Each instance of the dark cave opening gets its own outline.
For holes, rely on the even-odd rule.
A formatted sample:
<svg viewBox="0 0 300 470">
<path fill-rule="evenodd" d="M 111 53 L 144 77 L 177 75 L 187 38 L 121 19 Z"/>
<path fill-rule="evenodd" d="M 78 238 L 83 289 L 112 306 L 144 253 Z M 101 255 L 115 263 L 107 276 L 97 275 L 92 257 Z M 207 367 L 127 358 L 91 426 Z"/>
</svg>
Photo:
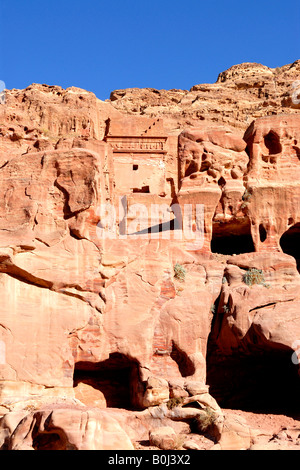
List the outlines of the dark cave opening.
<svg viewBox="0 0 300 470">
<path fill-rule="evenodd" d="M 265 228 L 263 224 L 260 224 L 259 226 L 259 230 L 260 240 L 262 243 L 266 240 L 267 236 L 267 233 Z"/>
<path fill-rule="evenodd" d="M 255 252 L 255 250 L 251 233 L 249 220 L 242 220 L 244 221 L 218 222 L 213 222 L 213 231 L 211 243 L 211 252 L 216 253 L 227 255 Z"/>
<path fill-rule="evenodd" d="M 195 367 L 193 363 L 185 352 L 180 349 L 173 341 L 172 344 L 172 350 L 170 355 L 171 357 L 177 364 L 182 377 L 187 377 L 193 375 L 195 372 Z"/>
<path fill-rule="evenodd" d="M 213 355 L 208 359 L 207 378 L 207 383 L 210 387 L 210 392 L 222 408 L 236 409 L 260 413 L 281 414 L 291 416 L 295 419 L 300 419 L 299 399 L 300 395 L 300 378 L 297 365 L 292 361 L 292 349 L 287 348 L 280 350 L 280 349 L 228 356 L 227 357 L 221 354 Z"/>
<path fill-rule="evenodd" d="M 32 445 L 35 450 L 64 450 L 76 450 L 75 447 L 68 443 L 67 438 L 61 430 L 49 432 L 45 432 L 39 433 L 33 437 L 33 441 Z"/>
<path fill-rule="evenodd" d="M 269 152 L 269 155 L 273 155 L 278 154 L 282 152 L 282 147 L 280 143 L 280 139 L 278 135 L 273 131 L 271 131 L 266 135 L 264 137 L 264 141 L 265 145 Z"/>
<path fill-rule="evenodd" d="M 191 160 L 185 172 L 185 177 L 191 176 L 192 174 L 197 172 L 198 170 L 198 165 L 197 161 Z"/>
<path fill-rule="evenodd" d="M 106 401 L 107 407 L 116 408 L 121 408 L 130 410 L 134 409 L 134 404 L 135 388 L 138 382 L 138 363 L 124 355 L 119 353 L 112 353 L 107 360 L 98 363 L 84 362 L 79 362 L 75 364 L 73 384 L 75 388 L 81 382 L 86 384 L 103 393 Z"/>
<path fill-rule="evenodd" d="M 285 253 L 292 256 L 296 259 L 298 272 L 299 271 L 300 273 L 300 223 L 297 223 L 291 227 L 283 234 L 280 240 L 280 245 L 284 253 Z"/>
<path fill-rule="evenodd" d="M 133 188 L 132 191 L 134 193 L 150 193 L 150 187 L 148 186 L 144 186 L 140 188 Z"/>
</svg>

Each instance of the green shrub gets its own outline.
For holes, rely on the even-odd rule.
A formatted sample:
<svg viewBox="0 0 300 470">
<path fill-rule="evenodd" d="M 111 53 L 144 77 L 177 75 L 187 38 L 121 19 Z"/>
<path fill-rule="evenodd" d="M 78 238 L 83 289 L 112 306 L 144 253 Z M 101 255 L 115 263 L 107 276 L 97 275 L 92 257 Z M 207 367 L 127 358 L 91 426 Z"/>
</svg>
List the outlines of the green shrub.
<svg viewBox="0 0 300 470">
<path fill-rule="evenodd" d="M 241 209 L 243 209 L 249 205 L 252 195 L 252 191 L 247 189 L 246 189 L 242 197 L 243 203 L 241 205 Z"/>
<path fill-rule="evenodd" d="M 264 276 L 262 270 L 255 268 L 249 268 L 245 274 L 244 273 L 243 280 L 246 285 L 251 286 L 255 284 L 261 284 L 268 288 L 270 286 L 266 284 Z"/>
<path fill-rule="evenodd" d="M 252 195 L 252 191 L 247 189 L 246 189 L 242 197 L 242 199 L 245 203 L 249 203 L 251 199 Z"/>
<path fill-rule="evenodd" d="M 173 409 L 175 407 L 182 405 L 184 398 L 182 397 L 174 397 L 170 399 L 169 399 L 167 403 L 167 406 L 169 410 Z"/>
<path fill-rule="evenodd" d="M 197 424 L 197 428 L 200 433 L 204 433 L 206 432 L 215 424 L 217 415 L 216 414 L 213 410 L 207 407 L 204 410 L 206 414 L 203 416 L 201 415 L 196 417 Z"/>
<path fill-rule="evenodd" d="M 181 281 L 185 281 L 186 271 L 182 265 L 178 263 L 176 263 L 174 267 L 174 277 L 179 280 Z"/>
</svg>

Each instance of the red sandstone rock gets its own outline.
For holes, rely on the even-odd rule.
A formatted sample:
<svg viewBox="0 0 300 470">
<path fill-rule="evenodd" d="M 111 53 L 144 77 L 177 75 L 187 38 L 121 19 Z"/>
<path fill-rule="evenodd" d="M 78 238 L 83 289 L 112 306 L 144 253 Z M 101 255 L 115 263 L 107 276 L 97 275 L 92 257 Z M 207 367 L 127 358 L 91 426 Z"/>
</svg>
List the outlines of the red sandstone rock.
<svg viewBox="0 0 300 470">
<path fill-rule="evenodd" d="M 282 115 L 262 118 L 256 121 L 250 126 L 245 135 L 250 155 L 250 163 L 247 175 L 247 189 L 249 193 L 249 198 L 247 204 L 247 209 L 251 223 L 251 230 L 254 243 L 258 251 L 280 250 L 280 239 L 284 232 L 293 228 L 298 231 L 297 224 L 299 217 L 300 204 L 299 193 L 299 160 L 300 156 L 299 145 L 299 136 L 300 116 Z M 262 229 L 266 233 L 262 241 Z M 263 199 L 264 205 L 260 204 Z"/>
<path fill-rule="evenodd" d="M 300 193 L 297 175 L 299 171 L 299 108 L 288 97 L 299 68 L 299 62 L 276 70 L 255 64 L 235 66 L 220 75 L 216 84 L 195 86 L 191 91 L 124 90 L 112 93 L 111 101 L 103 103 L 85 90 L 33 85 L 24 90 L 9 90 L 6 105 L 0 105 L 1 126 L 0 172 L 0 400 L 1 411 L 18 408 L 17 415 L 6 413 L 1 422 L 2 438 L 11 449 L 52 447 L 53 433 L 63 437 L 59 445 L 80 449 L 133 448 L 128 438 L 110 417 L 116 409 L 136 409 L 119 417 L 122 427 L 130 429 L 136 441 L 138 430 L 128 423 L 135 412 L 146 436 L 151 428 L 147 420 L 160 419 L 160 426 L 175 421 L 186 424 L 203 410 L 187 406 L 166 413 L 168 399 L 191 399 L 202 408 L 207 406 L 219 411 L 221 448 L 249 447 L 251 443 L 249 428 L 242 436 L 234 427 L 222 437 L 222 414 L 207 388 L 217 399 L 227 397 L 226 386 L 235 387 L 234 371 L 239 370 L 242 380 L 247 379 L 247 372 L 236 368 L 237 360 L 245 355 L 250 372 L 263 353 L 269 357 L 291 357 L 300 339 L 298 250 Z M 85 405 L 103 409 L 90 411 L 58 409 L 49 421 L 45 409 L 30 414 L 20 411 L 30 398 L 37 400 L 74 396 Z M 108 231 L 101 204 L 109 204 L 116 214 L 109 237 L 101 238 L 99 234 Z M 260 270 L 264 277 L 259 284 L 247 285 L 244 276 L 251 269 Z M 193 207 L 189 232 L 185 230 L 185 205 Z M 95 432 L 79 433 L 82 418 Z M 204 208 L 203 219 L 197 217 L 196 204 Z M 24 432 L 33 427 L 36 433 L 24 440 Z M 285 109 L 286 114 L 267 115 L 271 109 L 277 113 Z M 176 276 L 175 265 L 181 268 L 182 278 Z M 159 205 L 160 213 L 151 213 L 154 204 Z M 106 443 L 111 429 L 115 440 Z M 287 378 L 287 388 L 297 383 Z M 159 227 L 154 236 L 147 231 Z M 139 116 L 142 105 L 145 116 Z M 255 390 L 255 382 L 247 390 Z"/>
<path fill-rule="evenodd" d="M 114 108 L 131 115 L 156 116 L 164 119 L 165 126 L 173 132 L 191 125 L 198 127 L 199 123 L 209 122 L 218 123 L 239 131 L 242 135 L 254 119 L 264 116 L 283 113 L 298 113 L 300 104 L 292 97 L 296 90 L 293 86 L 299 78 L 300 61 L 298 60 L 293 63 L 274 69 L 255 63 L 244 63 L 233 66 L 218 75 L 216 83 L 195 85 L 189 90 L 157 90 L 150 88 L 140 90 L 136 88 L 123 90 L 116 90 L 112 92 L 109 102 Z"/>
<path fill-rule="evenodd" d="M 91 409 L 86 409 L 66 408 L 61 407 L 59 408 L 51 409 L 28 413 L 13 412 L 1 419 L 1 438 L 0 436 L 1 447 L 7 450 L 112 450 L 116 449 L 125 450 L 133 450 L 133 446 L 130 440 L 114 418 L 108 416 L 95 408 Z"/>
</svg>

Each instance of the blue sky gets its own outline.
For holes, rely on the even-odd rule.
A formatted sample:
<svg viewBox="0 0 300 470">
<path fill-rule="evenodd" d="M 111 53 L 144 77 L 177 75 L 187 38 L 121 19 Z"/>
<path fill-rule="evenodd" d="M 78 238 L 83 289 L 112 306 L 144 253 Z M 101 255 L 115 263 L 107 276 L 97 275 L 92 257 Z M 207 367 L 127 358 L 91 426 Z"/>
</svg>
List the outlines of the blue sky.
<svg viewBox="0 0 300 470">
<path fill-rule="evenodd" d="M 236 64 L 244 62 L 258 62 L 273 68 L 291 63 L 300 58 L 300 0 L 269 1 L 265 0 L 248 2 L 233 0 L 221 1 L 179 0 L 97 0 L 54 0 L 46 2 L 35 0 L 0 0 L 0 38 L 2 46 L 0 58 L 0 79 L 6 83 L 6 88 L 24 88 L 33 83 L 44 83 L 63 87 L 76 86 L 92 91 L 102 100 L 108 99 L 112 90 L 133 87 L 150 87 L 160 89 L 190 89 L 194 84 L 215 82 L 219 73 Z"/>
</svg>

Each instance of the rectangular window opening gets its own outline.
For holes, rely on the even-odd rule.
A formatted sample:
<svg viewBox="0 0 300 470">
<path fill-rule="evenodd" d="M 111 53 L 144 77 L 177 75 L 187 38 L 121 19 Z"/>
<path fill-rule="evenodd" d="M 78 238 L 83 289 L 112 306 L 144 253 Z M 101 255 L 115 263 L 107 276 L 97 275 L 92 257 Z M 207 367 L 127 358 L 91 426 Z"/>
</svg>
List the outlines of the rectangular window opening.
<svg viewBox="0 0 300 470">
<path fill-rule="evenodd" d="M 150 189 L 149 186 L 144 186 L 141 188 L 133 188 L 132 191 L 134 193 L 150 193 Z"/>
</svg>

